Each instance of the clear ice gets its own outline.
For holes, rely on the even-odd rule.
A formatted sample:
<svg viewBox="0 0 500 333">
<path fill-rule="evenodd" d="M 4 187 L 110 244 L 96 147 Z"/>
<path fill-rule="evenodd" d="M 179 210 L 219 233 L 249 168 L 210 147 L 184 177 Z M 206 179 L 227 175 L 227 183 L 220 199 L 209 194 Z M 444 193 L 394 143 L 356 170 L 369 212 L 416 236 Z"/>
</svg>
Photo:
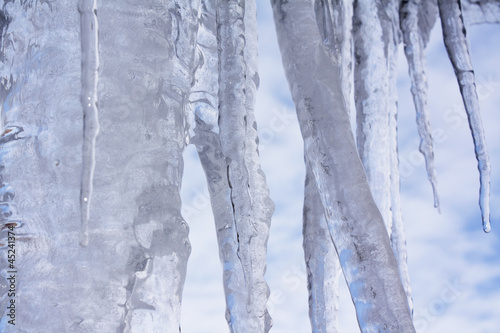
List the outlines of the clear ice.
<svg viewBox="0 0 500 333">
<path fill-rule="evenodd" d="M 185 107 L 192 80 L 198 9 L 197 1 L 121 1 L 118 11 L 116 2 L 101 2 L 98 9 L 99 25 L 99 63 L 96 62 L 95 2 L 57 1 L 8 1 L 1 9 L 9 24 L 2 27 L 2 113 L 4 132 L 1 154 L 1 176 L 5 191 L 4 223 L 16 224 L 16 265 L 18 281 L 30 281 L 17 284 L 16 300 L 23 304 L 17 308 L 16 326 L 0 321 L 0 332 L 61 332 L 179 332 L 181 296 L 190 248 L 187 225 L 180 214 L 181 204 L 179 192 L 182 174 L 182 154 L 185 143 Z M 86 247 L 79 246 L 81 226 L 80 200 L 82 165 L 90 171 L 92 152 L 82 154 L 83 137 L 91 148 L 97 123 L 83 124 L 81 96 L 92 105 L 86 110 L 85 121 L 95 121 L 95 100 L 99 101 L 99 135 L 95 143 L 95 165 L 90 215 L 89 241 Z M 0 279 L 2 318 L 6 318 L 6 262 L 2 254 Z M 91 183 L 91 172 L 84 173 L 84 189 Z M 14 128 L 22 129 L 16 136 L 9 136 Z"/>
<path fill-rule="evenodd" d="M 226 316 L 231 332 L 269 332 L 272 322 L 266 307 L 270 291 L 264 279 L 269 228 L 274 207 L 258 159 L 258 140 L 254 106 L 258 86 L 256 9 L 254 1 L 180 0 L 130 0 L 119 2 L 89 0 L 33 1 L 5 1 L 0 11 L 0 175 L 0 250 L 8 247 L 7 227 L 16 228 L 16 266 L 18 282 L 15 299 L 24 305 L 16 310 L 17 327 L 7 324 L 7 256 L 0 257 L 0 306 L 3 310 L 0 331 L 61 332 L 179 332 L 182 292 L 190 250 L 189 229 L 181 214 L 182 153 L 188 141 L 196 145 L 206 175 L 216 227 L 227 307 Z M 304 247 L 308 279 L 311 324 L 313 332 L 338 333 L 338 285 L 341 269 L 348 285 L 362 332 L 414 332 L 399 188 L 397 133 L 396 52 L 402 37 L 409 66 L 421 145 L 437 206 L 438 202 L 429 117 L 426 107 L 425 47 L 439 7 L 445 44 L 459 83 L 470 124 L 480 173 L 480 200 L 484 230 L 489 232 L 489 165 L 465 29 L 468 24 L 499 23 L 500 2 L 489 0 L 390 1 L 372 0 L 271 0 L 282 58 L 305 144 L 306 179 L 303 218 Z M 357 115 L 357 147 L 349 119 L 351 90 L 353 80 Z"/>
<path fill-rule="evenodd" d="M 80 0 L 78 4 L 78 8 L 80 15 L 81 33 L 82 65 L 81 81 L 82 89 L 80 98 L 83 111 L 83 144 L 82 165 L 81 188 L 80 200 L 81 212 L 81 229 L 80 244 L 84 246 L 88 245 L 88 229 L 95 163 L 95 144 L 99 129 L 98 117 L 97 92 L 99 60 L 98 45 L 98 34 L 97 7 L 96 0 Z"/>
<path fill-rule="evenodd" d="M 489 206 L 490 186 L 490 178 L 491 168 L 489 160 L 484 132 L 479 107 L 479 103 L 476 88 L 473 68 L 468 48 L 468 43 L 466 37 L 466 29 L 463 20 L 460 0 L 439 0 L 438 3 L 442 26 L 444 43 L 455 72 L 462 96 L 470 127 L 473 139 L 480 178 L 480 190 L 479 203 L 482 215 L 483 230 L 487 233 L 491 231 Z"/>
<path fill-rule="evenodd" d="M 203 0 L 198 35 L 198 60 L 195 75 L 195 81 L 190 97 L 195 119 L 194 135 L 191 141 L 195 144 L 206 175 L 216 227 L 219 246 L 219 255 L 223 265 L 224 285 L 227 309 L 226 316 L 231 332 L 268 332 L 271 326 L 271 319 L 266 308 L 269 292 L 264 276 L 266 265 L 266 247 L 271 215 L 274 209 L 263 174 L 258 161 L 256 124 L 253 110 L 258 82 L 257 60 L 256 8 L 253 1 L 225 3 L 209 0 Z"/>
<path fill-rule="evenodd" d="M 317 187 L 329 226 L 330 234 L 334 242 L 358 317 L 358 322 L 362 332 L 415 332 L 407 302 L 407 298 L 400 279 L 397 264 L 383 219 L 372 196 L 356 147 L 343 97 L 343 90 L 340 80 L 341 70 L 339 66 L 332 62 L 319 33 L 313 6 L 309 1 L 272 1 L 274 16 L 283 63 L 296 109 L 305 146 L 307 159 Z M 386 286 L 391 286 L 391 293 L 386 292 Z"/>
<path fill-rule="evenodd" d="M 401 21 L 401 27 L 404 44 L 405 55 L 408 63 L 409 73 L 411 80 L 411 90 L 417 115 L 416 119 L 420 141 L 419 149 L 425 159 L 428 178 L 432 186 L 434 198 L 434 206 L 439 209 L 439 200 L 437 188 L 437 180 L 434 162 L 434 154 L 432 133 L 430 123 L 430 117 L 427 102 L 427 94 L 428 88 L 426 74 L 426 63 L 424 50 L 429 38 L 430 31 L 433 26 L 437 13 L 437 4 L 433 1 L 410 0 L 402 3 L 400 11 Z"/>
</svg>

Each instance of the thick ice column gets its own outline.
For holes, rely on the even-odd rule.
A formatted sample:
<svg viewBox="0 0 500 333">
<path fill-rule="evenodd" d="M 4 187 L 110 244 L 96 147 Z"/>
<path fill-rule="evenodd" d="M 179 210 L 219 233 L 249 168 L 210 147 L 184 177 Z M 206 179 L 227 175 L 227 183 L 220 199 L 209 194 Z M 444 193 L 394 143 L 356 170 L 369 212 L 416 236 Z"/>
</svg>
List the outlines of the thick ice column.
<svg viewBox="0 0 500 333">
<path fill-rule="evenodd" d="M 96 270 L 104 268 L 100 262 L 93 263 L 81 257 L 84 250 L 79 246 L 80 216 L 80 188 L 83 126 L 82 122 L 83 114 L 80 102 L 81 53 L 79 12 L 75 1 L 61 1 L 55 9 L 47 3 L 39 3 L 36 8 L 17 2 L 5 2 L 2 8 L 3 23 L 9 23 L 2 26 L 2 47 L 0 61 L 2 124 L 0 164 L 1 180 L 6 192 L 2 199 L 2 213 L 1 226 L 2 238 L 8 239 L 6 225 L 16 226 L 12 231 L 15 235 L 15 260 L 12 264 L 7 262 L 7 250 L 2 248 L 0 260 L 0 298 L 1 311 L 0 332 L 35 331 L 70 331 L 72 326 L 76 328 L 87 319 L 103 325 L 114 325 L 118 327 L 120 318 L 104 309 L 111 305 L 107 297 L 99 303 L 95 303 L 100 293 L 90 281 L 85 266 L 95 266 Z M 12 298 L 16 305 L 15 326 L 8 323 L 7 306 Z M 6 271 L 15 271 L 15 297 L 9 297 L 6 278 L 12 275 Z"/>
<path fill-rule="evenodd" d="M 97 147 L 95 198 L 99 201 L 107 203 L 96 208 L 96 219 L 110 224 L 114 228 L 129 225 L 125 230 L 126 236 L 115 245 L 126 253 L 125 282 L 126 299 L 122 327 L 135 331 L 178 331 L 182 291 L 190 248 L 187 225 L 180 214 L 181 204 L 179 193 L 183 167 L 182 154 L 186 139 L 184 113 L 191 84 L 198 23 L 197 15 L 198 5 L 196 1 L 155 1 L 146 3 L 134 1 L 121 3 L 118 11 L 116 3 L 103 3 L 98 13 L 102 35 L 100 48 L 101 58 L 100 95 L 101 131 Z M 127 142 L 126 149 L 117 154 L 116 150 L 123 142 Z M 110 196 L 117 196 L 120 200 L 104 200 Z"/>
<path fill-rule="evenodd" d="M 44 2 L 31 7 L 15 1 L 5 5 L 10 21 L 6 37 L 19 44 L 7 44 L 4 70 L 10 72 L 1 76 L 16 84 L 6 86 L 5 125 L 22 127 L 24 139 L 11 140 L 3 154 L 2 183 L 10 185 L 15 194 L 10 203 L 18 209 L 12 216 L 22 217 L 21 226 L 17 228 L 19 257 L 16 262 L 19 280 L 16 301 L 23 305 L 18 308 L 16 326 L 28 331 L 63 332 L 117 331 L 122 332 L 179 332 L 180 302 L 190 244 L 187 238 L 188 228 L 181 216 L 179 191 L 182 173 L 182 152 L 185 144 L 184 109 L 192 79 L 192 63 L 197 23 L 195 2 L 179 1 L 142 1 L 103 2 L 98 5 L 99 35 L 99 82 L 97 88 L 100 130 L 95 149 L 94 183 L 88 226 L 89 242 L 86 248 L 79 246 L 80 216 L 80 181 L 82 173 L 83 111 L 80 101 L 82 68 L 81 31 L 78 7 L 76 1 L 59 1 L 57 6 Z M 2 309 L 8 299 L 2 289 Z M 8 326 L 3 332 L 15 331 Z"/>
<path fill-rule="evenodd" d="M 411 0 L 403 3 L 400 10 L 401 24 L 401 29 L 403 34 L 404 48 L 408 64 L 410 79 L 411 77 L 411 90 L 416 111 L 416 118 L 420 142 L 419 150 L 423 154 L 425 159 L 428 178 L 432 186 L 434 197 L 434 206 L 439 208 L 439 199 L 437 189 L 437 180 L 434 159 L 433 143 L 429 112 L 427 105 L 427 94 L 428 88 L 426 74 L 426 65 L 424 49 L 428 40 L 427 36 L 433 24 L 429 26 L 422 24 L 421 20 L 430 17 L 436 17 L 437 6 L 432 7 L 427 4 L 433 1 Z"/>
<path fill-rule="evenodd" d="M 360 327 L 363 332 L 415 332 L 408 307 L 405 293 L 399 277 L 398 267 L 392 250 L 383 219 L 371 194 L 361 162 L 357 153 L 343 97 L 342 87 L 340 83 L 340 68 L 332 63 L 319 35 L 312 5 L 309 1 L 286 2 L 277 0 L 272 2 L 279 42 L 285 70 L 297 111 L 308 159 L 330 226 L 331 236 L 334 241 L 356 310 Z"/>
<path fill-rule="evenodd" d="M 473 139 L 480 178 L 480 194 L 479 203 L 482 215 L 483 230 L 488 233 L 491 229 L 490 222 L 489 202 L 490 182 L 490 164 L 486 146 L 486 142 L 479 107 L 479 103 L 477 95 L 473 68 L 468 48 L 466 36 L 466 30 L 463 22 L 460 0 L 439 0 L 438 2 L 443 32 L 444 41 L 448 54 L 453 66 L 461 92 Z"/>
<path fill-rule="evenodd" d="M 255 3 L 253 1 L 222 3 L 215 1 L 203 1 L 198 39 L 199 57 L 195 83 L 190 97 L 195 113 L 195 135 L 192 140 L 197 147 L 207 179 L 217 231 L 220 257 L 223 264 L 227 311 L 226 316 L 231 332 L 267 332 L 272 324 L 266 307 L 269 292 L 264 277 L 266 262 L 265 258 L 270 221 L 274 206 L 270 199 L 264 175 L 258 162 L 257 135 L 254 113 L 255 94 L 259 79 L 257 72 L 257 40 Z M 236 92 L 236 98 L 231 97 L 233 88 Z M 233 144 L 239 147 L 235 150 Z"/>
<path fill-rule="evenodd" d="M 313 333 L 334 333 L 339 332 L 338 322 L 339 300 L 339 281 L 341 270 L 340 262 L 334 245 L 329 230 L 325 215 L 325 211 L 316 185 L 315 180 L 308 163 L 306 163 L 306 172 L 303 217 L 303 244 L 305 255 L 308 282 L 309 302 L 309 314 Z"/>
</svg>

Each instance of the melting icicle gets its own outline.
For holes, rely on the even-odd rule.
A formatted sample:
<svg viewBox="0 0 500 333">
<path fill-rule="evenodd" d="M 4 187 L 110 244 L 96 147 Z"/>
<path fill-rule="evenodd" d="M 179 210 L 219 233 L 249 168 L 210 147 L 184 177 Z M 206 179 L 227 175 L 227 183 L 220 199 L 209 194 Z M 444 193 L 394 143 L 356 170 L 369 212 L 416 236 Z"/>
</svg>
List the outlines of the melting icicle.
<svg viewBox="0 0 500 333">
<path fill-rule="evenodd" d="M 425 55 L 424 51 L 426 42 L 425 37 L 428 33 L 427 31 L 421 31 L 420 16 L 420 11 L 424 11 L 426 8 L 421 0 L 410 0 L 403 3 L 400 11 L 401 23 L 401 29 L 403 33 L 404 47 L 406 58 L 407 58 L 412 87 L 411 88 L 412 93 L 417 116 L 416 118 L 420 140 L 419 150 L 424 155 L 425 159 L 428 178 L 432 186 L 434 198 L 434 206 L 439 209 L 439 200 L 437 188 L 437 180 L 434 162 L 433 139 L 432 138 L 429 113 L 427 105 L 427 93 L 428 89 L 426 77 L 426 72 Z"/>
<path fill-rule="evenodd" d="M 81 78 L 81 102 L 83 110 L 83 145 L 82 164 L 81 187 L 80 201 L 81 211 L 81 225 L 80 244 L 85 247 L 88 243 L 88 225 L 90 210 L 90 203 L 92 194 L 95 163 L 95 144 L 99 129 L 98 117 L 97 96 L 98 66 L 99 68 L 97 12 L 96 0 L 80 0 L 78 4 L 78 9 L 80 14 L 81 26 L 82 71 Z"/>
<path fill-rule="evenodd" d="M 475 81 L 474 74 L 466 37 L 466 30 L 463 22 L 461 9 L 460 0 L 438 0 L 439 10 L 441 19 L 444 41 L 448 54 L 454 68 L 458 83 L 459 84 L 473 139 L 480 177 L 480 194 L 479 203 L 482 215 L 483 230 L 488 233 L 491 229 L 489 218 L 490 164 L 486 146 L 486 142 L 479 107 L 479 103 L 475 86 Z"/>
</svg>

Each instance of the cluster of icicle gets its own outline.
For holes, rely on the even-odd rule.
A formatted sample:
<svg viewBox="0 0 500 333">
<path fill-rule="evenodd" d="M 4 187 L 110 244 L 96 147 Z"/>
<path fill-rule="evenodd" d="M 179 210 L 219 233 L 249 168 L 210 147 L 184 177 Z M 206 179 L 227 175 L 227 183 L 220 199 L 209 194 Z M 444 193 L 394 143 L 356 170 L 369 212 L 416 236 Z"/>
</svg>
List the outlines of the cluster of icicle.
<svg viewBox="0 0 500 333">
<path fill-rule="evenodd" d="M 63 0 L 57 2 L 34 1 L 5 1 L 0 11 L 2 133 L 0 137 L 2 200 L 2 243 L 8 226 L 15 226 L 18 237 L 16 266 L 20 280 L 31 282 L 18 285 L 17 296 L 27 305 L 17 310 L 17 326 L 8 325 L 5 315 L 0 323 L 0 332 L 14 332 L 18 326 L 27 331 L 67 332 L 72 331 L 179 332 L 182 293 L 190 247 L 187 222 L 181 216 L 180 191 L 183 167 L 182 154 L 188 141 L 196 145 L 206 176 L 215 218 L 227 305 L 226 319 L 232 332 L 267 332 L 272 325 L 266 306 L 270 291 L 264 279 L 269 228 L 274 207 L 258 159 L 257 127 L 253 110 L 258 86 L 256 5 L 254 1 L 180 0 L 127 1 Z M 6 311 L 9 300 L 6 277 L 7 259 L 1 256 L 1 312 Z"/>
<path fill-rule="evenodd" d="M 101 2 L 94 0 L 30 1 L 5 1 L 0 13 L 1 132 L 2 242 L 6 227 L 15 225 L 18 236 L 16 268 L 23 283 L 17 285 L 17 296 L 24 301 L 17 313 L 18 326 L 27 331 L 80 332 L 115 330 L 121 332 L 173 332 L 179 330 L 182 293 L 190 247 L 187 224 L 181 215 L 182 154 L 188 140 L 196 146 L 206 175 L 215 220 L 227 307 L 226 316 L 231 332 L 268 332 L 272 324 L 266 305 L 270 292 L 264 279 L 268 233 L 274 207 L 258 159 L 258 135 L 253 109 L 258 85 L 256 8 L 253 0 L 194 0 Z M 442 20 L 445 43 L 457 75 L 472 130 L 481 177 L 480 201 L 485 231 L 489 231 L 488 211 L 489 167 L 459 0 L 420 1 L 374 0 L 271 0 L 284 66 L 296 108 L 305 145 L 306 174 L 304 212 L 304 246 L 309 282 L 311 323 L 314 332 L 337 332 L 338 282 L 342 271 L 347 282 L 362 332 L 414 332 L 405 244 L 400 207 L 397 146 L 396 49 L 403 40 L 409 65 L 421 144 L 435 198 L 435 206 L 439 206 L 426 95 L 424 50 L 438 10 Z M 463 1 L 470 9 L 469 23 L 497 22 L 498 1 Z M 7 309 L 6 258 L 1 257 L 1 309 Z M 352 133 L 349 117 L 352 85 L 357 109 L 357 141 Z M 0 324 L 1 332 L 14 332 L 17 327 L 8 325 L 3 315 Z"/>
<path fill-rule="evenodd" d="M 277 32 L 285 70 L 295 104 L 305 144 L 306 176 L 304 208 L 304 246 L 308 277 L 311 324 L 314 332 L 338 332 L 338 281 L 341 269 L 344 273 L 356 310 L 361 332 L 413 332 L 412 317 L 413 307 L 406 258 L 406 246 L 400 206 L 397 135 L 397 96 L 396 85 L 397 47 L 403 41 L 409 70 L 420 138 L 420 150 L 425 158 L 428 176 L 434 192 L 434 205 L 439 209 L 432 137 L 427 106 L 427 89 L 424 51 L 438 12 L 442 22 L 444 42 L 457 77 L 472 133 L 480 177 L 480 205 L 485 233 L 490 231 L 489 212 L 490 169 L 466 36 L 465 22 L 472 23 L 498 22 L 499 1 L 464 2 L 467 12 L 463 13 L 460 0 L 354 1 L 305 0 L 289 2 L 272 0 Z M 356 142 L 349 130 L 348 117 L 353 79 L 357 125 Z"/>
</svg>

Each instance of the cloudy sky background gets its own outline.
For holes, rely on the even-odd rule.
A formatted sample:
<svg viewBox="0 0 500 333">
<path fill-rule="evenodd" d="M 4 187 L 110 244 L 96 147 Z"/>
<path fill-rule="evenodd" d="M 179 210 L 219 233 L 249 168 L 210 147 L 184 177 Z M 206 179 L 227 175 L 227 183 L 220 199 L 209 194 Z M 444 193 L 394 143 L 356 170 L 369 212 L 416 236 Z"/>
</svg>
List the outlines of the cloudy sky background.
<svg viewBox="0 0 500 333">
<path fill-rule="evenodd" d="M 500 327 L 500 247 L 499 239 L 500 195 L 500 26 L 486 25 L 472 27 L 468 30 L 483 120 L 492 167 L 491 219 L 492 233 L 483 234 L 478 203 L 479 179 L 470 132 L 455 76 L 443 45 L 439 20 L 433 30 L 427 52 L 430 113 L 435 139 L 435 154 L 442 213 L 433 208 L 432 190 L 426 175 L 423 158 L 418 152 L 418 136 L 405 56 L 400 48 L 398 83 L 399 105 L 399 138 L 402 206 L 408 245 L 408 260 L 415 307 L 415 323 L 418 333 L 458 332 L 495 333 Z M 261 145 L 261 161 L 276 208 L 272 222 L 268 247 L 267 280 L 272 292 L 269 307 L 274 323 L 272 333 L 310 332 L 305 269 L 302 246 L 302 208 L 304 175 L 303 144 L 281 63 L 269 1 L 261 0 L 258 5 L 260 56 L 260 84 L 256 112 Z M 185 216 L 191 228 L 190 236 L 192 247 L 183 299 L 182 332 L 197 333 L 229 332 L 224 316 L 225 310 L 221 265 L 219 260 L 214 223 L 203 172 L 194 147 L 190 145 L 185 153 L 185 170 L 183 184 L 183 203 L 190 210 Z M 359 332 L 352 303 L 344 284 L 341 296 L 341 332 Z"/>
</svg>

